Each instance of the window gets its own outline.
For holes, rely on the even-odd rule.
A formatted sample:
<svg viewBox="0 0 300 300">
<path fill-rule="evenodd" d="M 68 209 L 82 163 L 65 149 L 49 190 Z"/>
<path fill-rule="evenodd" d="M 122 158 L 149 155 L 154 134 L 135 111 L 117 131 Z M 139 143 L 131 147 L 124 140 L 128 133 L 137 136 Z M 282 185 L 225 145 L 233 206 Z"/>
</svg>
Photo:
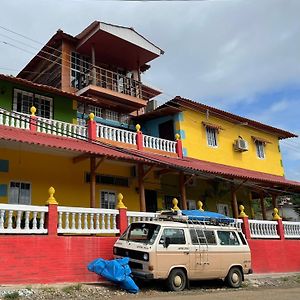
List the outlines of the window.
<svg viewBox="0 0 300 300">
<path fill-rule="evenodd" d="M 103 116 L 103 111 L 101 107 L 93 106 L 94 105 L 89 105 L 89 113 L 94 113 L 95 116 L 98 117 L 102 118 Z"/>
<path fill-rule="evenodd" d="M 223 204 L 219 203 L 218 205 L 217 203 L 217 212 L 226 216 L 229 216 L 229 208 L 228 204 Z"/>
<path fill-rule="evenodd" d="M 216 147 L 218 146 L 217 143 L 217 129 L 212 127 L 206 126 L 205 129 L 206 127 L 207 142 L 208 146 L 212 147 Z"/>
<path fill-rule="evenodd" d="M 33 106 L 35 106 L 37 110 L 36 115 L 44 118 L 51 119 L 52 119 L 52 114 L 53 100 L 52 98 L 29 92 L 18 89 L 14 89 L 14 95 L 13 110 L 19 112 L 27 114 L 31 114 L 29 109 Z"/>
<path fill-rule="evenodd" d="M 190 233 L 192 242 L 194 245 L 198 245 L 199 243 L 202 244 L 207 245 L 205 244 L 212 245 L 216 245 L 216 241 L 215 236 L 213 231 L 204 231 L 199 229 L 193 230 L 195 229 L 190 229 Z M 197 236 L 196 234 L 196 230 L 197 232 Z M 197 237 L 198 234 L 198 239 Z"/>
<path fill-rule="evenodd" d="M 96 184 L 104 184 L 120 186 L 128 187 L 129 185 L 129 180 L 127 177 L 123 177 L 106 175 L 96 174 Z M 90 173 L 85 173 L 85 182 L 90 182 Z"/>
<path fill-rule="evenodd" d="M 72 52 L 71 59 L 71 86 L 75 88 L 80 89 L 88 85 L 89 84 L 90 60 L 88 60 L 90 59 L 75 52 Z"/>
<path fill-rule="evenodd" d="M 186 244 L 185 238 L 184 231 L 183 229 L 179 229 L 167 228 L 169 229 L 164 229 L 162 236 L 160 240 L 160 244 L 163 244 L 166 238 L 169 238 L 170 242 L 170 244 Z"/>
<path fill-rule="evenodd" d="M 100 196 L 100 206 L 101 208 L 110 209 L 115 209 L 116 203 L 116 193 L 112 191 L 101 191 Z"/>
<path fill-rule="evenodd" d="M 265 157 L 265 146 L 264 142 L 256 140 L 255 142 L 256 148 L 257 157 L 261 159 L 264 159 Z"/>
<path fill-rule="evenodd" d="M 23 204 L 30 205 L 31 203 L 31 184 L 27 182 L 13 181 L 11 183 L 10 181 L 9 196 L 9 204 Z"/>
<path fill-rule="evenodd" d="M 235 232 L 229 231 L 219 231 L 217 232 L 219 240 L 221 245 L 238 245 L 240 244 Z"/>
<path fill-rule="evenodd" d="M 109 110 L 106 110 L 106 119 L 115 121 L 119 121 L 119 116 L 118 112 L 113 111 Z"/>
</svg>

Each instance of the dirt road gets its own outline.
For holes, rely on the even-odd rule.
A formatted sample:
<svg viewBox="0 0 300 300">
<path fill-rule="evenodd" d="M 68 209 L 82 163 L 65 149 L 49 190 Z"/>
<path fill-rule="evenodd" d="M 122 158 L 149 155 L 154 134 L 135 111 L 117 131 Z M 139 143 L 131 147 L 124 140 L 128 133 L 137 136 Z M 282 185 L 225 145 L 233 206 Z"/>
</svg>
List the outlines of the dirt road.
<svg viewBox="0 0 300 300">
<path fill-rule="evenodd" d="M 221 291 L 212 293 L 202 294 L 198 294 L 186 295 L 173 293 L 171 294 L 166 293 L 165 295 L 144 297 L 146 295 L 138 296 L 140 295 L 126 297 L 126 299 L 130 299 L 141 300 L 139 299 L 148 300 L 169 300 L 173 299 L 188 300 L 226 300 L 230 299 L 239 300 L 251 300 L 255 299 L 272 300 L 294 300 L 299 299 L 300 291 L 300 286 L 295 288 L 270 288 L 272 289 L 261 288 L 257 290 L 250 290 L 240 289 L 232 291 Z M 120 297 L 112 298 L 116 300 L 122 299 Z"/>
</svg>

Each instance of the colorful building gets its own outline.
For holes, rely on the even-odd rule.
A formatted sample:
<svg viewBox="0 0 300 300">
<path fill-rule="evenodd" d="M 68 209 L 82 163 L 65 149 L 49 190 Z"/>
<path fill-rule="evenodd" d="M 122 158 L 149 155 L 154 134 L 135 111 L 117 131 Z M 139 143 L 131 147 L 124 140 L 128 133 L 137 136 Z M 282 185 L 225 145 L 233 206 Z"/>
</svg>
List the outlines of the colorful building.
<svg viewBox="0 0 300 300">
<path fill-rule="evenodd" d="M 300 183 L 285 179 L 279 143 L 280 139 L 296 137 L 293 133 L 282 130 L 193 101 L 177 97 L 157 108 L 153 99 L 161 92 L 143 83 L 141 74 L 150 68 L 149 62 L 165 53 L 133 29 L 99 22 L 94 22 L 78 35 L 74 37 L 59 30 L 40 51 L 16 77 L 0 75 L 0 133 L 1 137 L 0 173 L 0 203 L 40 205 L 44 203 L 44 191 L 51 185 L 55 186 L 61 205 L 103 208 L 114 208 L 116 204 L 116 195 L 121 192 L 127 199 L 128 210 L 152 212 L 171 207 L 173 198 L 178 198 L 180 208 L 196 208 L 199 199 L 206 209 L 223 213 L 238 218 L 238 205 L 243 204 L 249 212 L 254 200 L 260 202 L 263 217 L 266 218 L 264 197 L 272 197 L 275 208 L 278 195 L 299 191 Z"/>
</svg>

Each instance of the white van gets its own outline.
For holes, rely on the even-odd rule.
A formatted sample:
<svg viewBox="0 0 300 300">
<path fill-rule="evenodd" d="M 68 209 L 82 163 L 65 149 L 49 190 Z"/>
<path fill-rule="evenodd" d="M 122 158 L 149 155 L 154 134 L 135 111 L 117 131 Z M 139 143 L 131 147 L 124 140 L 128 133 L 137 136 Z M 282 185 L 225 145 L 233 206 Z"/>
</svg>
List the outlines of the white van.
<svg viewBox="0 0 300 300">
<path fill-rule="evenodd" d="M 155 221 L 135 222 L 131 224 L 120 238 L 116 242 L 113 250 L 116 258 L 123 257 L 129 257 L 133 276 L 139 278 L 147 280 L 152 279 L 167 279 L 167 283 L 169 290 L 176 291 L 182 291 L 187 285 L 189 280 L 210 279 L 224 279 L 228 285 L 235 288 L 240 287 L 244 278 L 244 274 L 251 273 L 251 256 L 249 247 L 242 231 L 232 226 L 226 225 L 209 225 L 208 222 L 200 222 L 190 221 L 183 217 L 178 216 L 174 218 L 167 217 L 168 221 L 159 219 Z"/>
</svg>

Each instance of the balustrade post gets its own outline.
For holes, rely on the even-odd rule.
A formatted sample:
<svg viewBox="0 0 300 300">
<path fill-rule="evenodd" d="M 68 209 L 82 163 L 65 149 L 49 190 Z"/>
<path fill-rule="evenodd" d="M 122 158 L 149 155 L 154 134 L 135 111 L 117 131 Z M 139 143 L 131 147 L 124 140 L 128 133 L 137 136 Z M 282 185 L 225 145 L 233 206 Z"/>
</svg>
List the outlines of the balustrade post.
<svg viewBox="0 0 300 300">
<path fill-rule="evenodd" d="M 280 240 L 284 240 L 285 239 L 284 228 L 282 221 L 282 219 L 279 214 L 278 212 L 279 212 L 277 208 L 274 208 L 273 216 L 273 220 L 276 221 L 277 221 L 277 232 L 280 238 Z"/>
<path fill-rule="evenodd" d="M 245 214 L 244 209 L 245 209 L 243 205 L 240 205 L 239 207 L 240 211 L 239 218 L 243 221 L 242 226 L 242 230 L 247 240 L 250 240 L 251 238 L 251 233 L 248 218 L 249 217 Z"/>
<path fill-rule="evenodd" d="M 46 204 L 48 207 L 48 213 L 46 216 L 46 224 L 48 231 L 48 235 L 57 235 L 58 214 L 57 206 L 59 205 L 54 197 L 55 189 L 52 187 L 50 187 L 48 191 L 49 195 L 49 197 L 46 203 Z"/>
<path fill-rule="evenodd" d="M 183 158 L 182 142 L 180 138 L 180 135 L 178 134 L 175 135 L 176 143 L 176 151 L 177 155 L 179 158 Z"/>
<path fill-rule="evenodd" d="M 97 139 L 97 128 L 96 121 L 94 121 L 94 114 L 92 113 L 89 114 L 88 129 L 88 138 L 89 142 L 94 141 Z"/>
<path fill-rule="evenodd" d="M 123 201 L 123 195 L 120 193 L 119 192 L 117 199 L 118 197 L 118 202 L 116 207 L 119 211 L 119 213 L 117 216 L 117 227 L 120 231 L 120 235 L 127 229 L 128 225 L 127 212 L 127 208 L 124 204 Z"/>
<path fill-rule="evenodd" d="M 137 149 L 139 150 L 143 150 L 143 135 L 141 131 L 140 132 L 141 127 L 138 123 L 136 126 L 137 133 L 136 137 L 136 141 Z"/>
<path fill-rule="evenodd" d="M 37 130 L 37 118 L 35 114 L 36 113 L 36 109 L 33 105 L 30 109 L 31 113 L 30 119 L 30 123 L 29 125 L 30 131 L 36 132 Z"/>
</svg>

